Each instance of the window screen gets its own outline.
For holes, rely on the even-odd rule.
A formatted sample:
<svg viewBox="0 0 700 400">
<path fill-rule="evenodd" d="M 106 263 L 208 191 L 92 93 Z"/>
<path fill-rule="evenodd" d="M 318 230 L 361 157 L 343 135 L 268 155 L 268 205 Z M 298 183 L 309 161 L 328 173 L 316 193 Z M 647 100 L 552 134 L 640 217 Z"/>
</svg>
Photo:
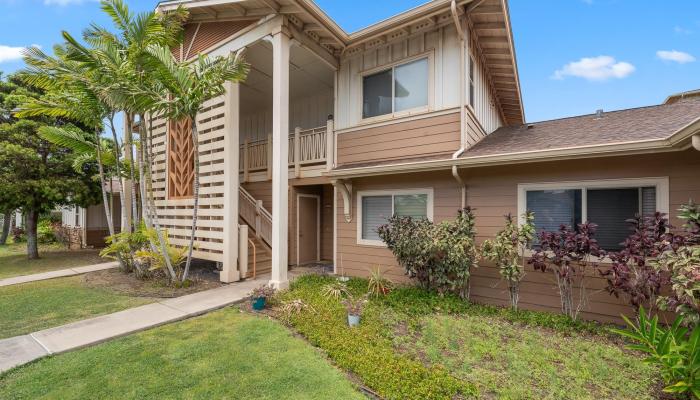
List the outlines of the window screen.
<svg viewBox="0 0 700 400">
<path fill-rule="evenodd" d="M 409 195 L 394 195 L 394 214 L 401 216 L 409 216 L 418 219 L 423 218 L 427 218 L 427 194 L 413 194 Z"/>
<path fill-rule="evenodd" d="M 362 197 L 362 239 L 373 240 L 380 240 L 379 236 L 377 232 L 378 227 L 386 223 L 388 217 L 392 215 L 392 198 L 391 194 L 386 196 L 366 196 Z"/>
<path fill-rule="evenodd" d="M 395 111 L 402 111 L 428 105 L 428 59 L 422 59 L 396 67 L 394 74 L 394 81 Z"/>
<path fill-rule="evenodd" d="M 630 225 L 626 221 L 640 212 L 639 201 L 639 188 L 629 188 L 627 189 L 591 189 L 587 190 L 587 207 L 588 213 L 587 217 L 589 221 L 598 225 L 595 237 L 602 249 L 615 251 L 621 248 L 621 244 L 630 232 Z"/>
<path fill-rule="evenodd" d="M 534 212 L 535 220 L 534 222 L 537 233 L 543 231 L 557 231 L 562 224 L 575 228 L 581 221 L 582 210 L 581 209 L 581 190 L 578 189 L 574 190 L 536 190 L 527 192 L 527 209 Z"/>
<path fill-rule="evenodd" d="M 392 70 L 388 70 L 364 77 L 363 82 L 363 118 L 367 118 L 392 113 Z"/>
</svg>

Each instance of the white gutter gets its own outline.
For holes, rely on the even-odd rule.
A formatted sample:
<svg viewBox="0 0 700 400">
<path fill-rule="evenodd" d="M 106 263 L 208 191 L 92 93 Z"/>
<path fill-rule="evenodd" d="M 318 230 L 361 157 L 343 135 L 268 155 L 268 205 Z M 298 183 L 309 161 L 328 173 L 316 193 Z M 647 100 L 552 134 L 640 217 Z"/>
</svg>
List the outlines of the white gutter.
<svg viewBox="0 0 700 400">
<path fill-rule="evenodd" d="M 696 135 L 692 136 L 692 145 L 696 150 L 700 151 L 700 134 L 694 134 Z"/>
<path fill-rule="evenodd" d="M 460 38 L 460 97 L 460 149 L 453 153 L 452 159 L 457 159 L 466 149 L 466 97 L 465 93 L 466 87 L 466 67 L 465 63 L 466 57 L 466 53 L 465 49 L 466 43 L 466 37 L 459 16 L 456 0 L 451 0 L 451 13 L 455 26 Z M 458 167 L 454 164 L 452 167 L 452 174 L 459 185 L 461 190 L 461 208 L 466 208 L 466 193 L 467 187 L 464 181 L 459 174 Z"/>
</svg>

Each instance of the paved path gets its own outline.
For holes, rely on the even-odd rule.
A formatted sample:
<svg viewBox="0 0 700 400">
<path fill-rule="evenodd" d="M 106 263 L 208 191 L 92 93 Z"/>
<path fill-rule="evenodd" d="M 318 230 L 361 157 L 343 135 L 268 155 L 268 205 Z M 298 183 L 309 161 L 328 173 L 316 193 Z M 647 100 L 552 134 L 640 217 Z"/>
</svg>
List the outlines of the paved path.
<svg viewBox="0 0 700 400">
<path fill-rule="evenodd" d="M 60 270 L 50 271 L 42 273 L 5 278 L 6 279 L 0 279 L 0 287 L 13 285 L 50 279 L 77 275 L 118 267 L 118 262 L 107 262 L 109 263 L 104 263 L 72 268 Z"/>
<path fill-rule="evenodd" d="M 107 340 L 198 315 L 233 304 L 244 299 L 252 289 L 268 282 L 269 276 L 261 276 L 256 279 L 239 282 L 217 288 L 180 297 L 162 300 L 154 303 L 53 328 L 48 329 L 21 336 L 0 340 L 0 372 L 29 362 L 47 355 L 60 353 L 103 342 Z"/>
</svg>

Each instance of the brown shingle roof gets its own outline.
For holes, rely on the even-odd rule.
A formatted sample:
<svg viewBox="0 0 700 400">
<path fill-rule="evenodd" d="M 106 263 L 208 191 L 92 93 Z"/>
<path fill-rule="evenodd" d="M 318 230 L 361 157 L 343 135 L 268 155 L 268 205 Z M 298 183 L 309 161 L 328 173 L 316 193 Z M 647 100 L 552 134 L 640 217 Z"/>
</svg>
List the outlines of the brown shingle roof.
<svg viewBox="0 0 700 400">
<path fill-rule="evenodd" d="M 493 132 L 463 154 L 463 158 L 501 154 L 548 150 L 576 147 L 582 147 L 627 142 L 636 142 L 655 139 L 666 139 L 682 128 L 700 117 L 700 97 L 681 99 L 674 103 L 618 111 L 604 112 L 602 118 L 597 118 L 595 114 L 560 119 L 515 126 L 503 127 Z"/>
</svg>

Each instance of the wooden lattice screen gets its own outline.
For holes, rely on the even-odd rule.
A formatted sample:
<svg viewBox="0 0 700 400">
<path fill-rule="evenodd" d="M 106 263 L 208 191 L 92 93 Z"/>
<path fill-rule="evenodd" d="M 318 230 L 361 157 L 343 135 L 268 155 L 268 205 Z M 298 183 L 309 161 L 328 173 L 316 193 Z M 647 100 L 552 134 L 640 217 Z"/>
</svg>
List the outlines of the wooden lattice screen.
<svg viewBox="0 0 700 400">
<path fill-rule="evenodd" d="M 192 140 L 192 129 L 191 119 L 187 118 L 179 121 L 169 121 L 168 138 L 168 197 L 172 199 L 183 198 L 189 198 L 193 196 L 194 176 L 194 150 Z"/>
</svg>

